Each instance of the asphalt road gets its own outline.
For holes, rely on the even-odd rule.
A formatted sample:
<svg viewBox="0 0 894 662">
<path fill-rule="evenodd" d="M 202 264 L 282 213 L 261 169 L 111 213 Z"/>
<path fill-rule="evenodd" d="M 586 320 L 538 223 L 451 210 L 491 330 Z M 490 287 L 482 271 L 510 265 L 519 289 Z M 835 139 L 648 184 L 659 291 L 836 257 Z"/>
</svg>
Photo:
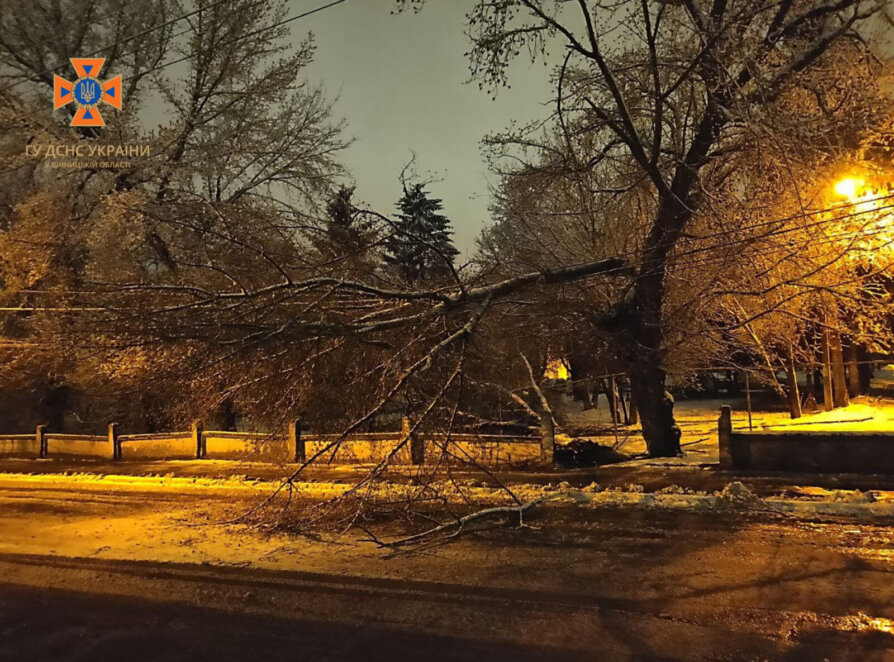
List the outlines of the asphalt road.
<svg viewBox="0 0 894 662">
<path fill-rule="evenodd" d="M 227 500 L 172 493 L 123 494 L 81 486 L 72 490 L 57 486 L 53 490 L 0 488 L 0 660 L 405 660 L 894 660 L 894 529 L 870 525 L 801 522 L 725 515 L 626 510 L 545 509 L 527 528 L 478 530 L 449 544 L 408 555 L 391 556 L 349 534 L 335 543 L 207 524 L 235 506 Z"/>
</svg>

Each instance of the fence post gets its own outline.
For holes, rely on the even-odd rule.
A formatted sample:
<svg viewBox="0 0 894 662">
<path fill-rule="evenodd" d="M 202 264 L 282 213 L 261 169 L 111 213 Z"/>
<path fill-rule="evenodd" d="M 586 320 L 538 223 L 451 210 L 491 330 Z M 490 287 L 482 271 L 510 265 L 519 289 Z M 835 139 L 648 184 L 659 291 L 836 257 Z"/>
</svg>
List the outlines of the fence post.
<svg viewBox="0 0 894 662">
<path fill-rule="evenodd" d="M 38 446 L 38 457 L 43 458 L 47 457 L 48 450 L 47 445 L 47 425 L 36 425 L 36 439 Z"/>
<path fill-rule="evenodd" d="M 727 405 L 722 405 L 720 412 L 720 416 L 718 420 L 719 463 L 722 468 L 729 469 L 733 469 L 732 435 L 731 408 Z"/>
<path fill-rule="evenodd" d="M 112 449 L 112 459 L 115 460 L 121 459 L 121 451 L 120 442 L 118 436 L 118 423 L 108 423 L 108 439 Z"/>
<path fill-rule="evenodd" d="M 412 432 L 412 427 L 411 422 L 408 416 L 403 416 L 402 420 L 401 439 L 404 440 L 409 436 L 410 449 L 411 453 L 411 460 L 412 464 L 417 465 L 423 464 L 425 455 L 424 442 L 415 432 Z"/>
<path fill-rule="evenodd" d="M 196 450 L 196 458 L 201 459 L 205 457 L 206 453 L 206 446 L 203 432 L 203 428 L 200 422 L 196 421 L 192 425 L 191 431 Z"/>
<path fill-rule="evenodd" d="M 289 423 L 289 439 L 290 445 L 294 450 L 294 463 L 303 463 L 306 459 L 306 452 L 305 441 L 302 437 L 301 424 L 300 419 L 295 418 Z"/>
</svg>

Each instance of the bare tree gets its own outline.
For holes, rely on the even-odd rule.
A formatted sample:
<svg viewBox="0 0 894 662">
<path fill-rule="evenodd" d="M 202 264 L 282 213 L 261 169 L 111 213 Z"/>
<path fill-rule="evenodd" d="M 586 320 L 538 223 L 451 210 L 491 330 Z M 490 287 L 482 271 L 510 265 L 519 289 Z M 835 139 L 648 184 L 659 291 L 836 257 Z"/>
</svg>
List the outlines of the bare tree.
<svg viewBox="0 0 894 662">
<path fill-rule="evenodd" d="M 62 382 L 78 373 L 59 344 L 55 345 L 62 362 L 46 360 L 53 337 L 63 341 L 69 318 L 62 310 L 32 313 L 34 307 L 78 308 L 73 293 L 102 287 L 107 281 L 189 283 L 172 273 L 181 268 L 203 275 L 224 273 L 251 283 L 252 260 L 241 257 L 246 251 L 281 256 L 326 231 L 320 214 L 325 198 L 343 174 L 337 155 L 348 142 L 321 89 L 306 81 L 303 71 L 314 55 L 311 37 L 293 43 L 287 24 L 280 25 L 286 6 L 275 0 L 223 2 L 124 2 L 117 0 L 40 1 L 14 8 L 6 2 L 0 15 L 0 95 L 4 103 L 0 149 L 0 239 L 5 247 L 0 266 L 0 287 L 9 310 L 2 313 L 17 347 L 4 346 L 3 352 L 22 352 L 35 356 L 32 373 L 49 369 Z M 103 133 L 68 129 L 69 117 L 50 113 L 54 74 L 69 75 L 69 57 L 105 57 L 104 73 L 124 76 L 124 111 L 107 113 Z M 26 145 L 88 147 L 98 143 L 148 146 L 151 157 L 130 159 L 115 168 L 54 168 L 52 162 L 26 155 Z M 151 352 L 131 347 L 120 365 L 150 366 L 156 362 Z M 146 393 L 172 390 L 147 387 Z"/>
<path fill-rule="evenodd" d="M 565 146 L 558 150 L 529 133 L 497 137 L 501 145 L 514 147 L 516 156 L 532 149 L 537 156 L 554 155 L 548 167 L 575 171 L 599 169 L 606 173 L 599 188 L 588 191 L 593 195 L 639 190 L 643 195 L 643 238 L 637 250 L 635 282 L 616 308 L 613 323 L 624 327 L 625 356 L 650 455 L 673 455 L 679 451 L 679 430 L 674 421 L 672 400 L 665 393 L 667 350 L 664 321 L 669 264 L 694 215 L 707 204 L 703 183 L 708 172 L 716 172 L 739 148 L 737 137 L 745 127 L 772 129 L 767 113 L 841 42 L 859 43 L 855 28 L 881 10 L 883 3 L 874 0 L 781 2 L 705 0 L 622 2 L 556 2 L 545 0 L 511 0 L 476 3 L 469 15 L 471 72 L 487 87 L 505 84 L 509 63 L 525 48 L 536 57 L 558 44 L 565 53 L 556 75 L 555 120 L 562 130 Z M 540 158 L 532 167 L 544 168 Z"/>
</svg>

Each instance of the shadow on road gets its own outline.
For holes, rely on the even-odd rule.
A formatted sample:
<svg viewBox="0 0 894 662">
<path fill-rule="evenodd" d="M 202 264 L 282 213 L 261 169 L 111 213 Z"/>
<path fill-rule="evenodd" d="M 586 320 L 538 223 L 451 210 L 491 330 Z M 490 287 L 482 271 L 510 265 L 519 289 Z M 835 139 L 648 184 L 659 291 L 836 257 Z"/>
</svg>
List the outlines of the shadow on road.
<svg viewBox="0 0 894 662">
<path fill-rule="evenodd" d="M 0 597 L 0 628 L 5 633 L 0 648 L 0 660 L 15 662 L 26 660 L 125 660 L 129 662 L 213 660 L 219 662 L 257 660 L 355 660 L 382 661 L 423 660 L 434 662 L 445 660 L 502 660 L 535 661 L 585 659 L 580 651 L 517 645 L 504 641 L 480 641 L 401 630 L 374 624 L 340 624 L 266 615 L 235 613 L 226 610 L 158 603 L 132 598 L 80 594 L 66 591 L 3 587 Z"/>
</svg>

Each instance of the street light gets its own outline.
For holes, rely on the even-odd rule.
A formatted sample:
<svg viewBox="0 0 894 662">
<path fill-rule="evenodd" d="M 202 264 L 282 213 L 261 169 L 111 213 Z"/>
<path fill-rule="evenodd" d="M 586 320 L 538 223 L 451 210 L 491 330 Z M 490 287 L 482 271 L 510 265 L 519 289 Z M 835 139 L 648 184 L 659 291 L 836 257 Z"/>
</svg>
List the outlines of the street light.
<svg viewBox="0 0 894 662">
<path fill-rule="evenodd" d="M 858 198 L 858 192 L 861 190 L 865 183 L 864 179 L 856 177 L 846 177 L 836 183 L 834 189 L 836 194 L 853 202 Z"/>
</svg>

